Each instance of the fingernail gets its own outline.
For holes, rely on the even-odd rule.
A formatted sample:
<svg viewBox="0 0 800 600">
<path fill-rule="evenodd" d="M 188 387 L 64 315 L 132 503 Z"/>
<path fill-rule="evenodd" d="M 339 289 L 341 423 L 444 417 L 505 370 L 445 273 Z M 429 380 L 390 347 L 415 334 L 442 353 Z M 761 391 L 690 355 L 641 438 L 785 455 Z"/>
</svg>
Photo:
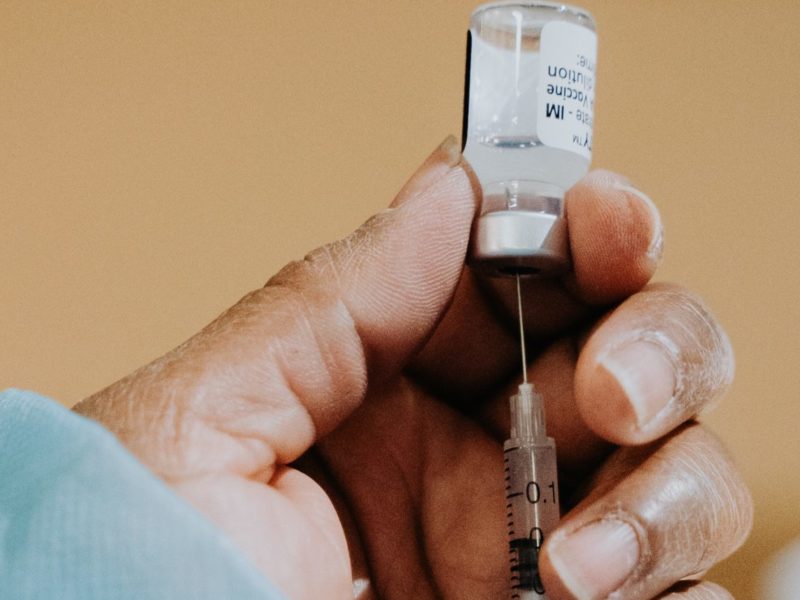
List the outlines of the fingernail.
<svg viewBox="0 0 800 600">
<path fill-rule="evenodd" d="M 549 551 L 550 561 L 565 587 L 579 600 L 591 600 L 604 598 L 620 587 L 628 578 L 638 563 L 640 552 L 638 539 L 635 531 L 630 525 L 617 519 L 594 522 L 584 526 L 559 540 L 554 539 Z"/>
<path fill-rule="evenodd" d="M 658 261 L 661 257 L 663 253 L 663 226 L 660 213 L 654 202 L 645 194 L 640 190 L 629 184 L 617 184 L 617 189 L 636 196 L 642 203 L 649 212 L 651 226 L 649 242 L 646 252 L 646 254 L 651 260 Z"/>
<path fill-rule="evenodd" d="M 674 395 L 676 387 L 676 370 L 666 348 L 660 343 L 648 341 L 634 341 L 613 349 L 599 358 L 599 364 L 613 379 L 625 397 L 634 414 L 636 427 L 642 430 L 667 405 Z"/>
<path fill-rule="evenodd" d="M 459 144 L 457 139 L 454 135 L 450 134 L 445 139 L 435 151 L 434 150 L 433 156 L 440 155 L 443 162 L 452 167 L 459 163 L 461 159 L 461 153 Z"/>
<path fill-rule="evenodd" d="M 445 172 L 459 164 L 462 157 L 459 144 L 454 135 L 448 135 L 445 139 L 427 158 L 402 188 L 392 203 L 392 207 L 400 206 L 408 199 L 429 186 L 438 178 L 442 176 Z"/>
</svg>

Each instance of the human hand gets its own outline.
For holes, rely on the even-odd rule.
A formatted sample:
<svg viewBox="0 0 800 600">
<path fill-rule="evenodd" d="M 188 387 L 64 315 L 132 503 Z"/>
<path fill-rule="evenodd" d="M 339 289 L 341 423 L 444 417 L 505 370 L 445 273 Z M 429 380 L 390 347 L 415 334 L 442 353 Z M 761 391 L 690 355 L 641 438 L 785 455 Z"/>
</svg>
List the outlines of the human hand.
<svg viewBox="0 0 800 600">
<path fill-rule="evenodd" d="M 508 433 L 507 401 L 520 367 L 511 281 L 477 279 L 463 264 L 478 197 L 452 137 L 428 158 L 391 205 L 349 236 L 287 266 L 262 289 L 255 290 L 180 347 L 77 405 L 76 410 L 103 423 L 145 464 L 218 525 L 272 582 L 292 598 L 349 598 L 356 586 L 362 597 L 483 599 L 507 597 L 508 575 L 501 441 Z M 679 581 L 697 578 L 742 543 L 753 519 L 750 496 L 717 438 L 691 419 L 716 398 L 731 379 L 733 361 L 728 339 L 698 298 L 677 287 L 648 284 L 660 255 L 660 219 L 651 202 L 615 174 L 593 172 L 567 194 L 573 273 L 562 281 L 529 281 L 524 284 L 531 381 L 545 397 L 548 428 L 558 447 L 562 497 L 570 510 L 542 548 L 541 567 L 548 598 L 563 598 L 728 598 L 728 593 L 711 583 Z"/>
</svg>

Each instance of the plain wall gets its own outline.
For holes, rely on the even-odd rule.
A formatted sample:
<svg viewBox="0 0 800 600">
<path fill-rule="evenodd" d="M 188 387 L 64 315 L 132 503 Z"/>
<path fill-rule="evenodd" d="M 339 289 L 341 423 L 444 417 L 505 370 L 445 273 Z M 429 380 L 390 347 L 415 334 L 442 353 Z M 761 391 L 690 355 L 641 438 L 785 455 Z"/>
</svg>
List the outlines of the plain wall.
<svg viewBox="0 0 800 600">
<path fill-rule="evenodd" d="M 181 342 L 250 289 L 259 286 L 284 263 L 346 233 L 384 206 L 415 167 L 449 133 L 460 133 L 465 32 L 472 1 L 368 2 L 189 1 L 183 2 L 36 2 L 8 0 L 0 3 L 0 255 L 0 386 L 30 387 L 70 405 Z M 798 51 L 800 44 L 800 2 L 697 1 L 625 2 L 585 1 L 597 20 L 600 42 L 594 165 L 624 172 L 660 206 L 666 225 L 666 259 L 656 279 L 681 282 L 703 294 L 731 334 L 738 358 L 736 385 L 707 421 L 726 440 L 751 484 L 757 507 L 754 535 L 742 550 L 710 574 L 740 598 L 754 598 L 753 575 L 767 555 L 800 533 L 799 360 L 797 335 L 800 313 L 797 240 L 800 142 Z"/>
</svg>

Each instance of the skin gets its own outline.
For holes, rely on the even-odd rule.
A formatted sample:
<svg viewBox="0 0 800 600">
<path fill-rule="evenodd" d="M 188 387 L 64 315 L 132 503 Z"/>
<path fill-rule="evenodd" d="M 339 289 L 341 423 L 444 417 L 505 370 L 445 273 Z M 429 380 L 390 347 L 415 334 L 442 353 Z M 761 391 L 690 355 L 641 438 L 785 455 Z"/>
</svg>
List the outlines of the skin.
<svg viewBox="0 0 800 600">
<path fill-rule="evenodd" d="M 508 576 L 501 443 L 508 429 L 507 399 L 520 377 L 513 281 L 480 279 L 463 266 L 480 196 L 474 178 L 451 137 L 424 162 L 387 210 L 378 214 L 347 238 L 311 252 L 304 260 L 291 264 L 180 347 L 80 403 L 75 410 L 104 424 L 146 465 L 220 527 L 271 581 L 292 598 L 359 598 L 506 598 Z M 751 499 L 723 446 L 694 416 L 717 399 L 732 378 L 733 360 L 727 337 L 698 297 L 676 286 L 650 284 L 662 247 L 660 218 L 651 201 L 616 174 L 595 171 L 569 191 L 566 202 L 574 269 L 565 279 L 524 282 L 530 379 L 546 399 L 548 428 L 558 447 L 564 519 L 541 550 L 542 577 L 550 598 L 664 598 L 683 600 L 731 598 L 723 588 L 701 581 L 702 573 L 736 549 L 749 533 L 752 517 Z M 626 549 L 595 552 L 568 541 L 596 523 L 619 524 L 629 533 Z M 648 394 L 646 421 L 634 396 Z"/>
</svg>

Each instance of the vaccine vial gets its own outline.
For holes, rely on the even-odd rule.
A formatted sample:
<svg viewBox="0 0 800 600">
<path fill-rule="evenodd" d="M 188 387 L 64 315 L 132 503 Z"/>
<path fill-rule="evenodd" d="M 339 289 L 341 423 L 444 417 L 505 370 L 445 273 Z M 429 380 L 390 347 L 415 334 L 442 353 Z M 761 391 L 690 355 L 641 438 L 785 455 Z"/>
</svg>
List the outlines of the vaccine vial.
<svg viewBox="0 0 800 600">
<path fill-rule="evenodd" d="M 591 157 L 595 82 L 596 36 L 593 18 L 581 9 L 549 2 L 496 2 L 480 6 L 472 13 L 468 35 L 464 114 L 464 153 L 482 187 L 482 207 L 471 236 L 470 265 L 492 275 L 554 275 L 569 268 L 569 251 L 564 206 L 564 193 L 588 171 Z"/>
</svg>

